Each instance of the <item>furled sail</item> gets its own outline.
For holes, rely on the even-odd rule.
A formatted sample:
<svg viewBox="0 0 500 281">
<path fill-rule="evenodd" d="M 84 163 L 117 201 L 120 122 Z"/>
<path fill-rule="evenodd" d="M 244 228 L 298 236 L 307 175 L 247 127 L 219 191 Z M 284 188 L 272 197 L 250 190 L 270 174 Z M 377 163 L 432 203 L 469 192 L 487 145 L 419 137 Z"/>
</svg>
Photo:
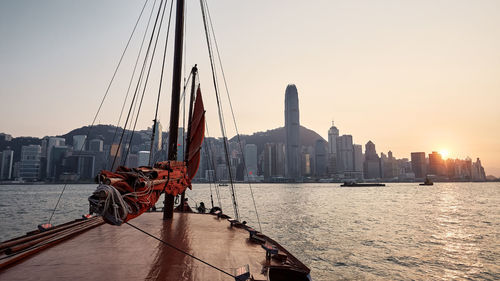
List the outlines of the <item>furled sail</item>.
<svg viewBox="0 0 500 281">
<path fill-rule="evenodd" d="M 201 146 L 204 139 L 205 125 L 205 112 L 200 88 L 198 87 L 190 125 L 191 131 L 186 162 L 178 161 L 170 161 L 158 162 L 152 167 L 129 168 L 121 166 L 114 172 L 104 170 L 97 176 L 100 184 L 89 198 L 90 208 L 90 213 L 96 213 L 102 216 L 106 222 L 115 225 L 120 225 L 138 216 L 154 207 L 162 192 L 175 196 L 184 192 L 187 187 L 191 188 L 191 182 L 199 167 Z"/>
<path fill-rule="evenodd" d="M 205 112 L 200 87 L 198 87 L 195 101 L 194 108 L 191 119 L 191 134 L 189 137 L 189 145 L 188 149 L 186 162 L 187 166 L 187 173 L 190 180 L 194 178 L 199 167 L 200 159 L 200 153 L 202 144 L 204 139 L 205 127 Z"/>
<path fill-rule="evenodd" d="M 187 170 L 185 162 L 175 161 L 165 161 L 156 163 L 153 167 L 146 167 L 132 168 L 120 167 L 114 172 L 103 170 L 98 176 L 98 180 L 100 184 L 89 198 L 90 208 L 90 213 L 96 213 L 101 215 L 108 224 L 119 225 L 140 215 L 154 206 L 163 192 L 176 196 L 185 191 L 186 188 L 191 188 L 191 182 L 187 175 Z"/>
</svg>

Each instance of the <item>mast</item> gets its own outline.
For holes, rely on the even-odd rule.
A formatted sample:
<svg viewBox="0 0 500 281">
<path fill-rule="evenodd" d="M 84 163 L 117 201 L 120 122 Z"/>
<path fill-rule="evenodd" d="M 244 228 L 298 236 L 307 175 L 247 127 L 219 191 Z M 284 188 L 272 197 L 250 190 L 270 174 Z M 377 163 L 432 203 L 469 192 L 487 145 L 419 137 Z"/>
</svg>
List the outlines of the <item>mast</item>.
<svg viewBox="0 0 500 281">
<path fill-rule="evenodd" d="M 180 97 L 182 77 L 182 62 L 183 50 L 184 16 L 184 12 L 185 0 L 177 0 L 176 7 L 176 20 L 175 35 L 174 54 L 173 73 L 172 88 L 171 103 L 168 150 L 168 160 L 173 161 L 177 160 L 177 145 L 178 131 L 179 115 Z M 163 219 L 166 220 L 171 219 L 173 216 L 174 196 L 165 193 L 165 198 L 163 214 Z"/>
<path fill-rule="evenodd" d="M 196 65 L 192 68 L 191 72 L 192 76 L 192 82 L 190 96 L 189 104 L 188 119 L 188 126 L 186 140 L 186 146 L 184 151 L 185 153 L 184 159 L 188 164 L 189 159 L 189 155 L 191 140 L 190 142 L 191 135 L 192 125 L 191 127 L 193 111 L 193 106 L 195 97 L 196 79 L 197 72 L 198 70 Z M 185 190 L 181 195 L 181 204 L 185 203 L 184 202 L 185 196 Z M 181 208 L 183 212 L 184 210 L 184 206 L 183 204 Z"/>
</svg>

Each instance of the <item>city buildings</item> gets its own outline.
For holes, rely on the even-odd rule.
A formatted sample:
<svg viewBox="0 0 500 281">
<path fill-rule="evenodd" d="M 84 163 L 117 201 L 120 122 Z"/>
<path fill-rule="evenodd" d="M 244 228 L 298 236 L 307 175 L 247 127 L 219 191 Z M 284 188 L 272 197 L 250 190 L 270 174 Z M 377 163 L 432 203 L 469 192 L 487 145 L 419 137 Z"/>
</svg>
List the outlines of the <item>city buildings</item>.
<svg viewBox="0 0 500 281">
<path fill-rule="evenodd" d="M 382 177 L 381 168 L 381 164 L 380 159 L 377 153 L 376 152 L 375 145 L 372 141 L 368 141 L 366 145 L 365 146 L 365 159 L 364 166 L 363 170 L 365 179 L 378 179 Z"/>
<path fill-rule="evenodd" d="M 415 175 L 415 178 L 422 179 L 426 176 L 426 159 L 425 152 L 412 152 L 411 155 L 411 166 L 413 171 Z"/>
<path fill-rule="evenodd" d="M 0 180 L 9 180 L 13 178 L 13 170 L 14 162 L 13 164 L 14 155 L 14 151 L 10 149 L 2 150 L 4 151 L 0 153 Z"/>
</svg>

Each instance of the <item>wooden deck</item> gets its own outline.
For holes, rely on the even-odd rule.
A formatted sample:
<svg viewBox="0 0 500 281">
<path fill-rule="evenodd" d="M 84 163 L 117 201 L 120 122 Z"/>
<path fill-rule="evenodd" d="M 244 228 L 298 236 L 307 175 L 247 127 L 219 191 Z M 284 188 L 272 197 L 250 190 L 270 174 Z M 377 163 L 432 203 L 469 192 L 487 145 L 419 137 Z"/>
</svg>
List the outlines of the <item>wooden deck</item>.
<svg viewBox="0 0 500 281">
<path fill-rule="evenodd" d="M 0 272 L 0 280 L 214 280 L 233 280 L 235 279 L 165 245 L 128 225 L 114 226 L 103 224 L 36 254 Z M 309 272 L 306 267 L 278 245 L 279 249 L 289 256 L 286 261 L 274 260 L 266 261 L 266 253 L 259 243 L 249 240 L 249 233 L 245 228 L 231 227 L 227 219 L 220 219 L 213 215 L 192 213 L 174 213 L 174 220 L 162 221 L 162 213 L 145 213 L 141 217 L 134 219 L 130 223 L 173 245 L 231 274 L 235 269 L 248 264 L 254 280 L 268 280 L 267 272 L 263 269 L 275 266 L 293 267 Z"/>
</svg>

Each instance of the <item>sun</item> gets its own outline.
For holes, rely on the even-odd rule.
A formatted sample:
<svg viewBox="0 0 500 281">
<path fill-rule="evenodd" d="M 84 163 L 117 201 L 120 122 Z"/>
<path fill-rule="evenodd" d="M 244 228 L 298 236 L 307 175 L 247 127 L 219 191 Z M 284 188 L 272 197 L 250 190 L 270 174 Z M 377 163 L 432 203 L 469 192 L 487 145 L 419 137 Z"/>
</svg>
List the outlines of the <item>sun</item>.
<svg viewBox="0 0 500 281">
<path fill-rule="evenodd" d="M 439 153 L 442 157 L 443 159 L 447 159 L 449 156 L 449 151 L 446 149 L 441 149 L 439 152 Z"/>
</svg>

